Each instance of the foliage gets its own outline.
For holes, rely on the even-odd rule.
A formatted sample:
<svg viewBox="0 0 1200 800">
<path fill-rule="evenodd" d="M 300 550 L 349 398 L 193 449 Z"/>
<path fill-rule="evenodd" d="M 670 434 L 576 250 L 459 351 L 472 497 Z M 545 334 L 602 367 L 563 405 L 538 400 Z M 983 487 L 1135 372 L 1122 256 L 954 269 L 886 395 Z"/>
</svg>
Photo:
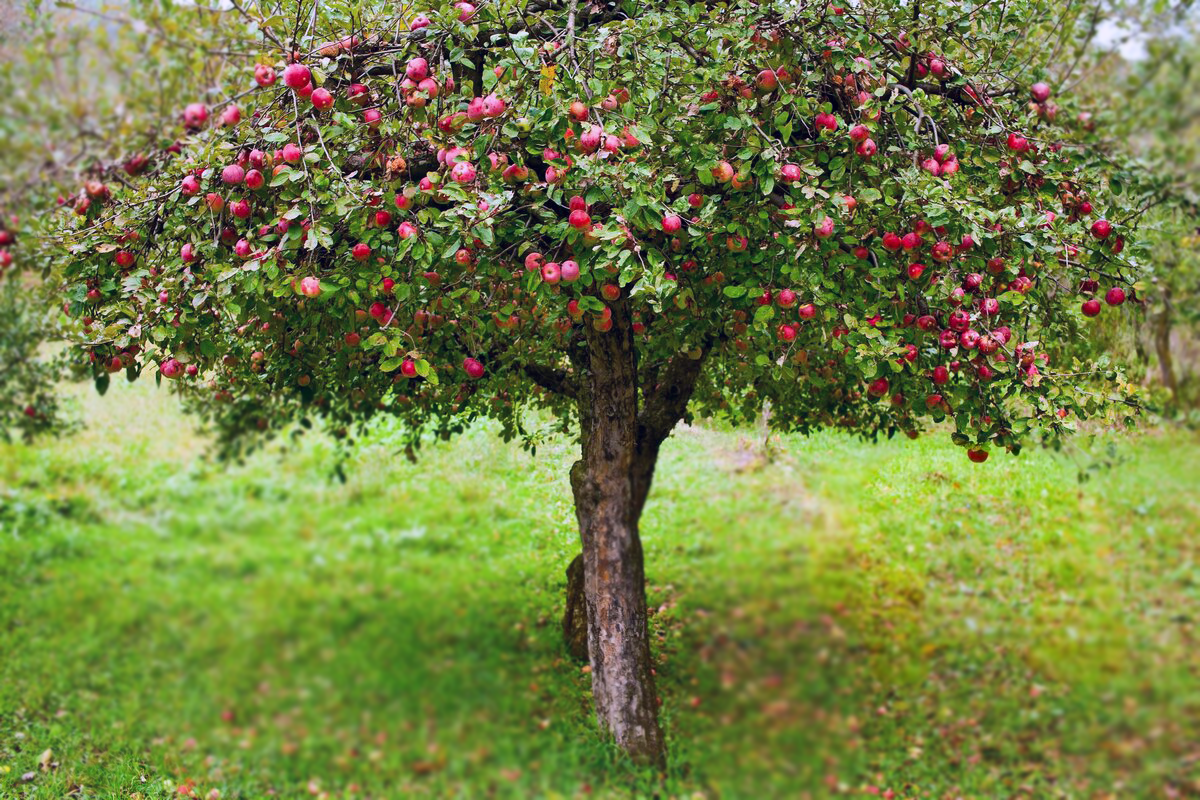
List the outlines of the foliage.
<svg viewBox="0 0 1200 800">
<path fill-rule="evenodd" d="M 326 480 L 330 439 L 314 435 L 285 459 L 259 453 L 243 467 L 208 467 L 193 460 L 204 447 L 172 399 L 142 382 L 84 400 L 92 425 L 75 439 L 0 450 L 0 794 L 165 798 L 193 780 L 196 796 L 299 798 L 317 791 L 360 797 L 673 797 L 768 798 L 862 796 L 871 785 L 896 797 L 1163 796 L 1196 792 L 1195 744 L 1200 738 L 1197 650 L 1189 634 L 1196 618 L 1200 443 L 1188 435 L 1115 440 L 1124 463 L 1079 488 L 1070 461 L 1036 452 L 977 469 L 941 436 L 870 446 L 836 433 L 778 439 L 779 461 L 755 470 L 738 435 L 694 428 L 669 440 L 643 524 L 659 681 L 672 749 L 665 782 L 633 769 L 593 734 L 586 675 L 566 663 L 558 630 L 563 570 L 578 544 L 564 476 L 575 450 L 565 436 L 546 443 L 535 459 L 499 441 L 489 423 L 410 465 L 392 456 L 404 439 L 381 424 L 354 450 L 346 486 Z M 47 748 L 56 769 L 37 766 Z"/>
<path fill-rule="evenodd" d="M 1200 107 L 1193 88 L 1200 69 L 1200 51 L 1194 39 L 1179 38 L 1157 42 L 1148 59 L 1132 71 L 1123 89 L 1134 151 L 1148 163 L 1147 171 L 1174 185 L 1163 207 L 1151 214 L 1147 240 L 1158 265 L 1145 330 L 1157 357 L 1161 381 L 1171 393 L 1170 399 L 1181 409 L 1196 408 L 1200 402 L 1200 374 L 1194 353 L 1198 343 L 1200 287 L 1200 185 L 1195 178 L 1200 172 Z"/>
<path fill-rule="evenodd" d="M 44 433 L 60 433 L 70 429 L 74 423 L 64 412 L 56 383 L 65 375 L 66 363 L 61 353 L 49 353 L 44 345 L 47 340 L 64 336 L 61 326 L 41 310 L 45 306 L 29 302 L 30 295 L 38 293 L 36 289 L 23 283 L 13 276 L 0 276 L 0 440 L 11 441 L 15 436 L 27 440 Z"/>
<path fill-rule="evenodd" d="M 1104 147 L 1072 97 L 1028 99 L 1079 11 L 1039 0 L 984 4 L 879 2 L 869 7 L 740 3 L 710 6 L 683 2 L 580 5 L 548 2 L 440 3 L 421 14 L 342 3 L 285 3 L 189 11 L 209 89 L 155 132 L 159 146 L 95 176 L 71 200 L 75 214 L 61 233 L 66 296 L 97 369 L 165 375 L 229 437 L 276 428 L 295 416 L 327 416 L 339 430 L 384 411 L 404 420 L 414 445 L 425 428 L 447 436 L 482 415 L 535 442 L 522 417 L 531 404 L 566 414 L 587 341 L 599 334 L 633 339 L 644 398 L 660 391 L 689 359 L 705 363 L 691 409 L 746 421 L 770 401 L 773 423 L 787 431 L 837 425 L 867 434 L 915 432 L 930 421 L 952 420 L 954 441 L 984 458 L 991 447 L 1015 451 L 1031 431 L 1055 438 L 1131 391 L 1104 358 L 1077 362 L 1067 346 L 1087 329 L 1080 302 L 1114 289 L 1135 293 L 1144 253 L 1127 241 L 1148 198 L 1130 190 L 1137 176 Z"/>
</svg>

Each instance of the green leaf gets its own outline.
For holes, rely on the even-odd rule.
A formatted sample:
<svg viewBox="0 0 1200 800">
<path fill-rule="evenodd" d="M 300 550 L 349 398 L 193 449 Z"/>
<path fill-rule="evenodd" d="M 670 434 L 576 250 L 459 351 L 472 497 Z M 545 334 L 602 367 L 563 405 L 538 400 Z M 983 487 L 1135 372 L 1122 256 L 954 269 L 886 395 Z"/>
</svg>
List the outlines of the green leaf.
<svg viewBox="0 0 1200 800">
<path fill-rule="evenodd" d="M 766 324 L 774 318 L 775 314 L 775 309 L 773 305 L 761 305 L 756 310 L 754 316 L 754 324 L 759 325 Z"/>
</svg>

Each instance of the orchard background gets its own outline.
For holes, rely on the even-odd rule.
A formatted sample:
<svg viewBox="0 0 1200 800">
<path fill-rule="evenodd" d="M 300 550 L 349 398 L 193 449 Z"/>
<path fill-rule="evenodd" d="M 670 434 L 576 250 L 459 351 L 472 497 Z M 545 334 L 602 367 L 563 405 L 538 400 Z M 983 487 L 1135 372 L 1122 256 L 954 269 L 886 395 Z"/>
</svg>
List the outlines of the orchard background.
<svg viewBox="0 0 1200 800">
<path fill-rule="evenodd" d="M 0 248 L 3 597 L 0 789 L 15 796 L 582 796 L 1187 797 L 1200 792 L 1200 705 L 1195 689 L 1196 417 L 1196 19 L 1188 3 L 984 2 L 589 3 L 544 1 L 407 5 L 231 1 L 227 4 L 12 5 L 4 14 Z"/>
</svg>

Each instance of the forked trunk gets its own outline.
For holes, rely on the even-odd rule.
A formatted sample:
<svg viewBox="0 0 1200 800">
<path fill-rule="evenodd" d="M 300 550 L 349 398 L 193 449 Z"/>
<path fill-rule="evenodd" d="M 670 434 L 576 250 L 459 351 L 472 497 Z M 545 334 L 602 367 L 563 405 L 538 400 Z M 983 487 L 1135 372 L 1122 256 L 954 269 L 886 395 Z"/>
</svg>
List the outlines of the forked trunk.
<svg viewBox="0 0 1200 800">
<path fill-rule="evenodd" d="M 626 326 L 615 324 L 609 333 L 589 332 L 589 358 L 587 384 L 580 398 L 582 457 L 572 468 L 571 479 L 582 542 L 584 597 L 587 608 L 587 642 L 595 707 L 599 723 L 613 735 L 618 745 L 639 763 L 662 765 L 666 748 L 657 717 L 658 704 L 651 664 L 645 592 L 643 551 L 638 533 L 639 504 L 635 502 L 635 463 L 637 459 L 637 377 L 632 337 Z"/>
<path fill-rule="evenodd" d="M 707 343 L 649 365 L 637 364 L 628 299 L 623 297 L 611 304 L 612 326 L 607 332 L 586 327 L 586 347 L 573 355 L 579 379 L 566 383 L 566 389 L 577 402 L 583 455 L 570 472 L 583 552 L 570 565 L 563 629 L 568 648 L 575 658 L 590 660 L 594 702 L 599 723 L 637 763 L 665 765 L 665 743 L 658 722 L 658 710 L 649 643 L 643 552 L 637 525 L 649 493 L 660 446 L 685 413 L 700 376 Z M 534 376 L 553 389 L 564 387 L 564 381 L 537 367 Z"/>
</svg>

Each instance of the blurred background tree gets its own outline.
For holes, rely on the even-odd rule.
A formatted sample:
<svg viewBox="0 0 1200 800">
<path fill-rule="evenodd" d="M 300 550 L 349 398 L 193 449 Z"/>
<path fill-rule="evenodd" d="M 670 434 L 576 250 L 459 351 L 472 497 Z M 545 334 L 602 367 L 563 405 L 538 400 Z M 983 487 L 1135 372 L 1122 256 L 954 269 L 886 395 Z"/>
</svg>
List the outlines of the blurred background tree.
<svg viewBox="0 0 1200 800">
<path fill-rule="evenodd" d="M 1138 323 L 1130 328 L 1111 318 L 1096 327 L 1096 345 L 1119 351 L 1153 389 L 1157 405 L 1168 415 L 1196 420 L 1200 394 L 1200 314 L 1195 307 L 1200 296 L 1200 110 L 1200 44 L 1196 41 L 1200 23 L 1193 3 L 1129 2 L 1099 8 L 1089 41 L 1090 65 L 1075 77 L 1076 87 L 1098 109 L 1095 122 L 1110 150 L 1130 153 L 1143 168 L 1138 179 L 1155 190 L 1155 202 L 1147 208 L 1142 230 L 1153 273 L 1137 292 L 1141 304 L 1130 304 L 1125 312 Z"/>
</svg>

